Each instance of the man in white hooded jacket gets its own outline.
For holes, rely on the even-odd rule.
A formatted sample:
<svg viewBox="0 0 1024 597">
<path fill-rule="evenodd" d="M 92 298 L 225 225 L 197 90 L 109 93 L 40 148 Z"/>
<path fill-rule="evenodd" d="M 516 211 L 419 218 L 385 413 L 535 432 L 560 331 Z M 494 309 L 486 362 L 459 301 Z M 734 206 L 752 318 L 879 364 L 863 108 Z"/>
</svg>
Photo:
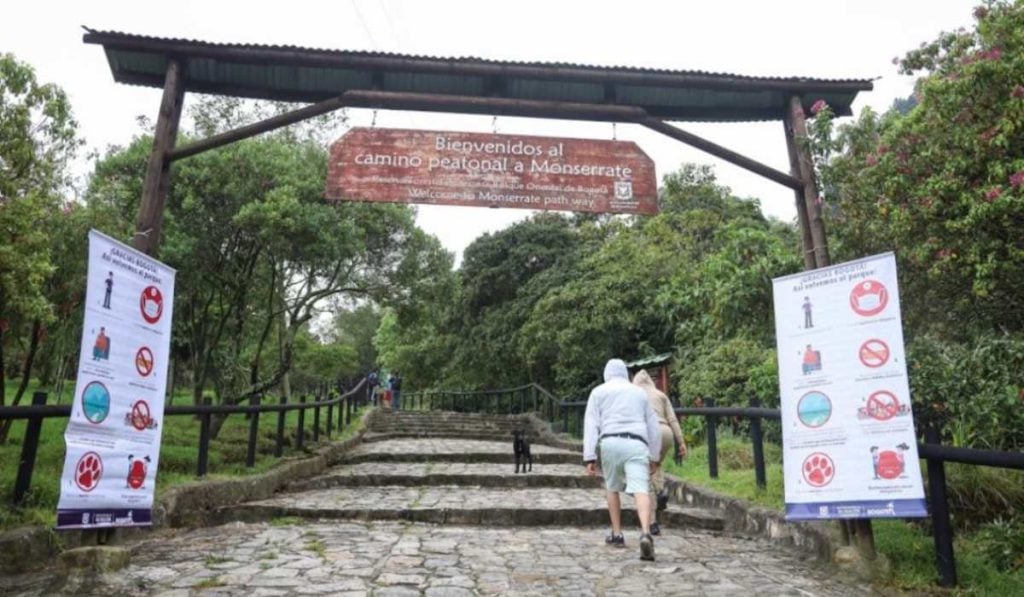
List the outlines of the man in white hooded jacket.
<svg viewBox="0 0 1024 597">
<path fill-rule="evenodd" d="M 612 533 L 606 540 L 607 544 L 623 548 L 625 544 L 621 529 L 621 503 L 619 492 L 625 492 L 634 496 L 642 531 L 640 542 L 641 559 L 654 561 L 653 539 L 650 534 L 650 504 L 649 485 L 650 473 L 660 458 L 661 442 L 658 419 L 651 407 L 644 391 L 630 382 L 626 365 L 621 359 L 611 359 L 604 368 L 604 383 L 593 389 L 588 399 L 584 422 L 584 463 L 589 475 L 594 476 L 598 471 L 596 464 L 598 443 L 601 451 L 601 471 L 604 476 Z"/>
</svg>

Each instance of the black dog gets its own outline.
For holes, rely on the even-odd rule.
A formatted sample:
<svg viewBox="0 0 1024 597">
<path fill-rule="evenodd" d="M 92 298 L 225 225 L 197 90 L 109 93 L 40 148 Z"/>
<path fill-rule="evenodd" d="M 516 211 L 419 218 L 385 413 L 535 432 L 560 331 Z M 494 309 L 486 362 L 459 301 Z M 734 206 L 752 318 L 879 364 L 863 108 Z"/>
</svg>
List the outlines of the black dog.
<svg viewBox="0 0 1024 597">
<path fill-rule="evenodd" d="M 524 430 L 521 429 L 513 431 L 514 440 L 513 445 L 516 466 L 515 473 L 519 474 L 522 463 L 522 472 L 525 473 L 532 470 L 532 458 L 529 441 Z"/>
</svg>

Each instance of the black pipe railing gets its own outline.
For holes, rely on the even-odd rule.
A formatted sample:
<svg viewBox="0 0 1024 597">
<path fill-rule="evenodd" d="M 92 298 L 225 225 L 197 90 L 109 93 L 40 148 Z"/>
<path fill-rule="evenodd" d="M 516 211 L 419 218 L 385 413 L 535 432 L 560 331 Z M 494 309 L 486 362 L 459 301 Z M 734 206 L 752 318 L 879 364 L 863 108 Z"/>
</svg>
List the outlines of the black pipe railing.
<svg viewBox="0 0 1024 597">
<path fill-rule="evenodd" d="M 296 440 L 296 449 L 302 450 L 305 436 L 304 423 L 304 412 L 309 409 L 328 408 L 327 439 L 331 437 L 330 414 L 335 405 L 346 410 L 349 424 L 357 402 L 361 402 L 363 389 L 366 383 L 364 379 L 350 389 L 329 399 L 327 385 L 314 389 L 315 402 L 308 402 L 306 393 L 300 394 L 299 402 L 288 404 L 282 395 L 280 404 L 262 404 L 262 396 L 254 395 L 248 405 L 211 405 L 207 397 L 201 405 L 183 406 L 165 406 L 164 416 L 197 416 L 200 420 L 200 428 L 196 470 L 197 477 L 204 477 L 208 471 L 212 416 L 218 415 L 246 414 L 250 417 L 246 456 L 246 468 L 255 467 L 259 417 L 261 413 L 278 412 L 278 420 L 274 454 L 277 458 L 283 455 L 286 412 L 299 410 Z M 0 406 L 0 420 L 27 420 L 12 498 L 13 505 L 23 505 L 30 487 L 36 459 L 43 420 L 47 418 L 68 418 L 71 413 L 71 405 L 46 405 L 47 394 L 43 392 L 34 392 L 31 406 Z M 319 416 L 314 413 L 314 424 L 318 427 Z M 342 417 L 339 410 L 339 432 L 342 428 Z M 319 435 L 317 429 L 314 433 L 314 441 L 318 441 Z"/>
</svg>

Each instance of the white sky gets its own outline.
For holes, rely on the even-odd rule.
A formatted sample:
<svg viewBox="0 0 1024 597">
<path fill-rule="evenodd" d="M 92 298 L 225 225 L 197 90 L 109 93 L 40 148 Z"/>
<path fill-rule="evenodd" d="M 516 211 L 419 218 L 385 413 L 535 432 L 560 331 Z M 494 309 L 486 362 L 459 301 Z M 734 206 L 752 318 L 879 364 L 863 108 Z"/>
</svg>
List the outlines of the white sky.
<svg viewBox="0 0 1024 597">
<path fill-rule="evenodd" d="M 498 60 L 549 61 L 722 72 L 747 75 L 835 78 L 876 78 L 874 91 L 860 94 L 853 111 L 869 106 L 881 110 L 912 91 L 912 80 L 898 75 L 892 59 L 947 30 L 970 25 L 974 0 L 794 0 L 552 1 L 336 0 L 332 2 L 179 0 L 163 3 L 135 1 L 33 1 L 6 2 L 0 22 L 0 52 L 12 52 L 35 67 L 40 80 L 60 84 L 68 93 L 90 149 L 126 143 L 137 130 L 136 115 L 155 117 L 161 91 L 115 84 L 100 46 L 83 44 L 81 26 L 155 36 L 349 50 L 369 50 L 438 56 L 473 56 Z M 763 212 L 787 220 L 794 220 L 793 191 L 641 127 L 619 124 L 616 138 L 634 141 L 655 160 L 659 178 L 687 161 L 713 164 L 720 180 L 740 195 L 761 198 Z M 531 214 L 529 210 L 420 205 L 418 224 L 457 254 L 482 232 L 498 230 Z M 729 124 L 673 123 L 787 173 L 789 169 L 781 122 Z M 496 122 L 497 132 L 612 139 L 611 124 L 501 117 Z M 376 126 L 491 132 L 492 117 L 381 111 Z M 370 125 L 371 110 L 349 110 L 351 126 Z"/>
</svg>

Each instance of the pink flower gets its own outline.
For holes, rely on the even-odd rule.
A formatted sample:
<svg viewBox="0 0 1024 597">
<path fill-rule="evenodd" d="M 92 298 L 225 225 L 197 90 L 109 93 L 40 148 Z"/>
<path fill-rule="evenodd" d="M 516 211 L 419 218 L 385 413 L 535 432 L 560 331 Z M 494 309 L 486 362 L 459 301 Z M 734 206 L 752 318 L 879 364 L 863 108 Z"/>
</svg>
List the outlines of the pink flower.
<svg viewBox="0 0 1024 597">
<path fill-rule="evenodd" d="M 1014 188 L 1024 185 L 1024 170 L 1022 170 L 1010 175 L 1009 180 L 1010 185 Z"/>
<path fill-rule="evenodd" d="M 1018 85 L 1014 87 L 1011 93 L 1011 97 L 1018 98 L 1024 98 L 1024 85 Z"/>
<path fill-rule="evenodd" d="M 879 155 L 883 155 L 887 153 L 889 151 L 888 150 L 887 146 L 883 145 L 879 145 L 876 149 L 876 151 Z"/>
<path fill-rule="evenodd" d="M 985 18 L 988 14 L 988 8 L 983 6 L 979 6 L 975 8 L 973 13 L 975 17 L 979 20 Z"/>
<path fill-rule="evenodd" d="M 997 60 L 1001 59 L 1002 55 L 1001 48 L 996 47 L 991 50 L 987 53 L 986 57 L 991 60 Z"/>
<path fill-rule="evenodd" d="M 1000 187 L 995 187 L 986 192 L 985 196 L 987 201 L 991 202 L 1000 196 L 1002 191 Z"/>
<path fill-rule="evenodd" d="M 878 164 L 878 157 L 874 154 L 869 154 L 866 159 L 866 163 L 870 166 L 874 166 Z"/>
<path fill-rule="evenodd" d="M 936 256 L 939 258 L 943 258 L 947 257 L 951 255 L 951 250 L 947 249 L 944 248 L 936 252 Z"/>
<path fill-rule="evenodd" d="M 997 130 L 994 126 L 984 131 L 978 136 L 984 141 L 989 141 L 997 134 Z"/>
<path fill-rule="evenodd" d="M 818 99 L 811 105 L 810 111 L 812 115 L 816 115 L 822 110 L 828 107 L 828 105 L 824 99 Z"/>
</svg>

